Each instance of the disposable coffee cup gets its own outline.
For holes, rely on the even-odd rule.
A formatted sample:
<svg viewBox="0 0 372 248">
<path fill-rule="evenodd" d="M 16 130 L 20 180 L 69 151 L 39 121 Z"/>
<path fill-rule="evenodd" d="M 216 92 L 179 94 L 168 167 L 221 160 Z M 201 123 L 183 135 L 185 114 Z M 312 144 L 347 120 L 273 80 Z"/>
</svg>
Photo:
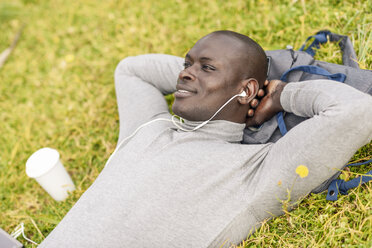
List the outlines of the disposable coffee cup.
<svg viewBox="0 0 372 248">
<path fill-rule="evenodd" d="M 69 175 L 62 164 L 60 160 L 60 156 L 57 150 L 50 148 L 42 148 L 37 151 L 30 156 L 26 163 L 26 173 L 30 178 L 34 178 L 44 189 L 53 198 L 57 201 L 62 201 L 68 197 L 68 192 L 74 191 L 75 187 Z"/>
</svg>

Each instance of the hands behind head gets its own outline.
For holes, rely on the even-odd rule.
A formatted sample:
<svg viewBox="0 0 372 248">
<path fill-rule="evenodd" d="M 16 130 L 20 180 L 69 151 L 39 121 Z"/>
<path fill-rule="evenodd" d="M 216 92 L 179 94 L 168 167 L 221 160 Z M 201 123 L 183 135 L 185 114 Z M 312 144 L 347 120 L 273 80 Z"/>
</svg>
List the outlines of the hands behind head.
<svg viewBox="0 0 372 248">
<path fill-rule="evenodd" d="M 266 80 L 263 89 L 259 89 L 257 96 L 250 103 L 251 108 L 248 110 L 246 122 L 246 126 L 258 126 L 270 119 L 277 113 L 284 110 L 283 109 L 280 103 L 280 95 L 286 84 L 279 80 L 272 80 L 270 81 Z"/>
</svg>

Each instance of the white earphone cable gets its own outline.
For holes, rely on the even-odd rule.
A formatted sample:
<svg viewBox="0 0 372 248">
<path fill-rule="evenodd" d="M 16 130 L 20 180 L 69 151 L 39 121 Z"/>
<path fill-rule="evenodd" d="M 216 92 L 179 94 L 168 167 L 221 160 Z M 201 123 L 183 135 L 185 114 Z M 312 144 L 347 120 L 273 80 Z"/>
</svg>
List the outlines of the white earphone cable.
<svg viewBox="0 0 372 248">
<path fill-rule="evenodd" d="M 219 108 L 209 119 L 203 122 L 199 125 L 192 129 L 185 129 L 178 125 L 174 120 L 175 115 L 172 116 L 172 120 L 173 124 L 179 128 L 180 129 L 187 132 L 191 132 L 196 130 L 204 126 L 205 125 L 215 117 L 224 107 L 232 101 L 235 97 L 242 96 L 242 94 L 237 94 L 232 97 Z M 183 118 L 179 118 L 181 119 Z M 181 120 L 180 121 L 181 124 Z"/>
<path fill-rule="evenodd" d="M 24 224 L 22 221 L 15 229 L 11 234 L 12 237 L 16 239 L 16 238 L 22 234 L 23 238 L 29 242 L 30 242 L 36 245 L 40 245 L 39 244 L 30 239 L 25 236 L 24 231 Z"/>
<path fill-rule="evenodd" d="M 106 163 L 105 166 L 108 164 L 113 156 L 122 145 L 124 142 L 131 138 L 142 128 L 148 125 L 157 121 L 167 121 L 172 122 L 172 120 L 164 118 L 158 118 L 145 123 L 139 126 L 133 133 L 122 140 L 117 146 L 114 151 L 109 158 Z"/>
<path fill-rule="evenodd" d="M 181 126 L 182 124 L 182 120 L 181 116 L 178 124 L 175 119 L 178 116 L 174 115 L 173 114 L 171 119 L 161 118 L 155 119 L 145 123 L 139 126 L 133 133 L 122 140 L 117 146 L 114 151 L 109 158 L 106 163 L 105 166 L 111 161 L 111 159 L 124 142 L 131 138 L 142 128 L 148 125 L 157 121 L 166 121 L 171 122 L 178 128 L 183 131 L 187 132 L 191 132 L 196 130 L 204 126 L 205 125 L 215 117 L 222 109 L 236 97 L 241 96 L 245 96 L 245 91 L 241 92 L 243 93 L 237 94 L 232 97 L 219 108 L 209 119 L 203 122 L 194 128 L 192 129 L 186 129 Z"/>
</svg>

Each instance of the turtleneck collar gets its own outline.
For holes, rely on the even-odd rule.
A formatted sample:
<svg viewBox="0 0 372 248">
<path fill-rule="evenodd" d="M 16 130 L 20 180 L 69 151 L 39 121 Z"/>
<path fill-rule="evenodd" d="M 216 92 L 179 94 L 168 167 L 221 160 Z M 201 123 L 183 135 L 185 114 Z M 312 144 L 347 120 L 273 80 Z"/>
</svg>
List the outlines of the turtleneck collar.
<svg viewBox="0 0 372 248">
<path fill-rule="evenodd" d="M 224 120 L 215 120 L 209 122 L 205 125 L 193 132 L 203 133 L 215 137 L 213 138 L 218 138 L 226 141 L 234 143 L 241 142 L 243 139 L 243 131 L 245 127 L 245 123 L 237 123 Z M 190 121 L 184 119 L 184 123 L 181 124 L 183 128 L 188 129 L 192 129 L 196 127 L 202 123 L 202 121 Z M 181 132 L 183 131 L 179 129 Z"/>
</svg>

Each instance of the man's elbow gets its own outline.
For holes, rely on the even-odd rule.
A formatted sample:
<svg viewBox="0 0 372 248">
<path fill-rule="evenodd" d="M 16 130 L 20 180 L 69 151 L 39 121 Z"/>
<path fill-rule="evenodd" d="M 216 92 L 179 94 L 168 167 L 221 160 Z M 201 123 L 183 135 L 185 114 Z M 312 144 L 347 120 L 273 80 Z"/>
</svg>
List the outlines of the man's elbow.
<svg viewBox="0 0 372 248">
<path fill-rule="evenodd" d="M 134 64 L 135 57 L 131 56 L 130 56 L 121 60 L 118 64 L 115 70 L 115 78 L 117 78 L 121 76 L 133 76 L 134 74 L 132 69 L 132 65 Z"/>
</svg>

